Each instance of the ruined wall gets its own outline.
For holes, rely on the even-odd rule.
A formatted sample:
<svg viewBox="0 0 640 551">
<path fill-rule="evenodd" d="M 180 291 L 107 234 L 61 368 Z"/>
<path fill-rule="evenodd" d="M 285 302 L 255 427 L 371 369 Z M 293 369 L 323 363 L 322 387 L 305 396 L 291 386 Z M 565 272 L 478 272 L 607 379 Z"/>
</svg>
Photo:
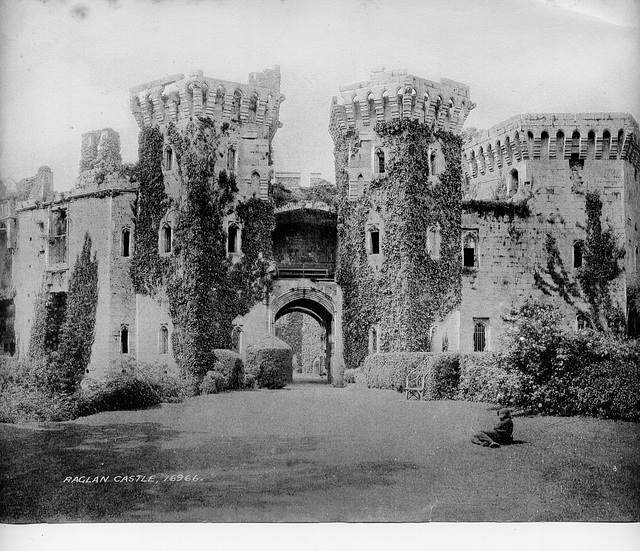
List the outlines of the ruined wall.
<svg viewBox="0 0 640 551">
<path fill-rule="evenodd" d="M 463 205 L 463 240 L 466 231 L 477 233 L 477 266 L 464 268 L 460 327 L 461 351 L 473 351 L 474 320 L 486 320 L 488 327 L 488 348 L 498 348 L 504 328 L 503 316 L 530 296 L 551 300 L 564 312 L 567 327 L 577 328 L 577 315 L 589 311 L 589 305 L 577 282 L 580 266 L 575 265 L 574 243 L 587 240 L 587 194 L 596 194 L 602 203 L 602 230 L 611 229 L 620 245 L 625 245 L 625 272 L 610 284 L 611 297 L 624 311 L 626 282 L 635 272 L 629 257 L 637 240 L 635 226 L 638 210 L 637 185 L 631 177 L 636 171 L 635 137 L 638 133 L 634 120 L 625 115 L 527 115 L 514 118 L 491 129 L 482 137 L 467 145 L 464 154 L 467 183 Z M 550 254 L 554 256 L 554 269 L 549 269 Z M 554 251 L 550 250 L 549 235 L 552 239 Z"/>
</svg>

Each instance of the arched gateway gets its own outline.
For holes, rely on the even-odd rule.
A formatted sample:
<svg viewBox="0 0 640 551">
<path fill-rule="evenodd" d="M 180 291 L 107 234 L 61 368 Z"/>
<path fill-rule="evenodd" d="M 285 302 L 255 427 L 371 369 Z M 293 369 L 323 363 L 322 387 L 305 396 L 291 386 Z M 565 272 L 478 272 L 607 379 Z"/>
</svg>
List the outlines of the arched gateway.
<svg viewBox="0 0 640 551">
<path fill-rule="evenodd" d="M 275 332 L 275 323 L 280 317 L 293 312 L 301 312 L 310 316 L 318 322 L 322 330 L 322 343 L 324 362 L 324 367 L 327 373 L 329 382 L 333 379 L 331 368 L 331 359 L 334 354 L 335 333 L 336 307 L 333 297 L 322 289 L 305 284 L 306 282 L 298 281 L 298 286 L 292 288 L 284 289 L 277 285 L 274 291 L 275 298 L 269 304 L 269 326 L 271 332 Z"/>
</svg>

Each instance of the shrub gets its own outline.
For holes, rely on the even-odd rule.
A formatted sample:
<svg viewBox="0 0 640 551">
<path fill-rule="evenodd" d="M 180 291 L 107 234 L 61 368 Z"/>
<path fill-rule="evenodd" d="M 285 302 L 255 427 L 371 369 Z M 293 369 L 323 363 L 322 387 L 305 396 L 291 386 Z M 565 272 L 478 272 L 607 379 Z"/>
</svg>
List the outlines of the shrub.
<svg viewBox="0 0 640 551">
<path fill-rule="evenodd" d="M 355 369 L 345 369 L 344 374 L 344 380 L 346 384 L 355 383 L 356 381 L 356 374 L 357 370 Z"/>
<path fill-rule="evenodd" d="M 197 383 L 193 380 L 178 374 L 177 370 L 172 370 L 165 364 L 155 362 L 151 363 L 138 361 L 134 359 L 127 359 L 127 360 L 115 362 L 112 366 L 113 373 L 126 373 L 134 376 L 142 381 L 146 382 L 158 394 L 158 399 L 162 402 L 174 403 L 183 401 L 185 397 L 196 395 Z"/>
<path fill-rule="evenodd" d="M 446 399 L 453 399 L 456 397 L 460 380 L 460 355 L 454 351 L 450 353 L 439 353 L 429 357 L 427 383 L 427 395 L 431 399 L 439 400 Z"/>
<path fill-rule="evenodd" d="M 246 372 L 249 378 L 254 380 L 258 387 L 263 388 L 276 389 L 283 388 L 287 383 L 292 381 L 292 350 L 285 342 L 270 334 L 263 334 L 247 346 L 246 357 Z"/>
<path fill-rule="evenodd" d="M 403 391 L 407 372 L 419 366 L 429 359 L 434 354 L 425 352 L 394 352 L 390 353 L 379 353 L 367 356 L 358 370 L 362 373 L 362 377 L 366 385 L 371 388 L 389 389 L 399 391 Z"/>
<path fill-rule="evenodd" d="M 77 415 L 89 415 L 103 411 L 130 410 L 144 408 L 160 403 L 159 391 L 151 384 L 127 373 L 122 373 L 108 377 L 104 383 L 96 383 L 88 390 L 79 392 Z"/>
<path fill-rule="evenodd" d="M 219 372 L 215 371 L 208 371 L 199 386 L 200 394 L 215 394 L 227 389 L 225 378 L 223 374 Z"/>
<path fill-rule="evenodd" d="M 461 355 L 460 360 L 460 380 L 456 398 L 461 400 L 497 403 L 503 405 L 513 405 L 520 401 L 521 387 L 522 383 L 520 374 L 513 370 L 509 371 L 502 365 L 504 360 L 496 353 L 470 353 Z"/>
<path fill-rule="evenodd" d="M 241 357 L 236 353 L 230 350 L 224 349 L 214 349 L 215 357 L 215 361 L 211 371 L 218 373 L 220 376 L 218 379 L 218 391 L 233 389 L 237 389 L 241 386 L 244 374 L 244 366 Z"/>
<path fill-rule="evenodd" d="M 519 405 L 545 414 L 568 415 L 584 415 L 640 421 L 640 344 L 636 341 L 624 340 L 613 335 L 587 330 L 577 332 L 563 330 L 559 324 L 559 314 L 554 307 L 529 300 L 522 308 L 513 312 L 514 328 L 510 331 L 504 356 L 505 365 L 514 367 L 521 373 L 522 391 L 519 396 Z"/>
</svg>

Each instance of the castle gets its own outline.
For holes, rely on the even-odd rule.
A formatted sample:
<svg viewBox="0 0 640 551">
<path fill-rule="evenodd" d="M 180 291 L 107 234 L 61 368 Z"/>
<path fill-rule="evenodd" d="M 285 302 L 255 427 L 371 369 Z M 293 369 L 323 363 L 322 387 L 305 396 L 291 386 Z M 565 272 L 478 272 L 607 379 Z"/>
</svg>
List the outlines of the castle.
<svg viewBox="0 0 640 551">
<path fill-rule="evenodd" d="M 463 140 L 463 124 L 474 106 L 467 86 L 450 80 L 430 81 L 399 71 L 373 70 L 370 80 L 342 87 L 331 103 L 329 129 L 335 145 L 336 187 L 334 195 L 299 194 L 280 202 L 272 200 L 277 189 L 296 189 L 296 175 L 273 172 L 272 140 L 280 124 L 280 73 L 277 67 L 250 75 L 247 85 L 206 77 L 199 71 L 158 80 L 131 89 L 131 110 L 141 130 L 138 168 L 122 166 L 117 133 L 109 129 L 83 134 L 81 171 L 72 192 L 54 193 L 52 171 L 43 166 L 36 175 L 0 192 L 0 302 L 2 351 L 27 355 L 37 327 L 47 327 L 44 347 L 54 348 L 75 263 L 89 237 L 98 272 L 91 354 L 85 377 L 101 379 L 124 359 L 156 363 L 174 372 L 210 360 L 209 348 L 233 348 L 241 354 L 256 335 L 275 332 L 276 322 L 293 311 L 309 315 L 320 325 L 324 368 L 335 381 L 344 367 L 357 367 L 367 354 L 386 351 L 486 351 L 498 347 L 509 311 L 530 296 L 554 302 L 562 311 L 568 327 L 592 326 L 638 334 L 638 314 L 633 297 L 637 294 L 640 203 L 638 124 L 629 114 L 522 114 Z"/>
</svg>

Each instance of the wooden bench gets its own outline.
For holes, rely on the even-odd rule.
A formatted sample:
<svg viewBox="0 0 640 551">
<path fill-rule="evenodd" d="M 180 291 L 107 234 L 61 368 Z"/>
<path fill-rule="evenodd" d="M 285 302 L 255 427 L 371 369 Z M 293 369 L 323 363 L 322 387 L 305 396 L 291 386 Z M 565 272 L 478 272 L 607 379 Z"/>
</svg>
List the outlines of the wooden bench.
<svg viewBox="0 0 640 551">
<path fill-rule="evenodd" d="M 422 365 L 409 371 L 406 376 L 405 381 L 405 392 L 407 401 L 410 397 L 414 397 L 421 401 L 424 398 L 426 382 L 426 374 Z"/>
</svg>

